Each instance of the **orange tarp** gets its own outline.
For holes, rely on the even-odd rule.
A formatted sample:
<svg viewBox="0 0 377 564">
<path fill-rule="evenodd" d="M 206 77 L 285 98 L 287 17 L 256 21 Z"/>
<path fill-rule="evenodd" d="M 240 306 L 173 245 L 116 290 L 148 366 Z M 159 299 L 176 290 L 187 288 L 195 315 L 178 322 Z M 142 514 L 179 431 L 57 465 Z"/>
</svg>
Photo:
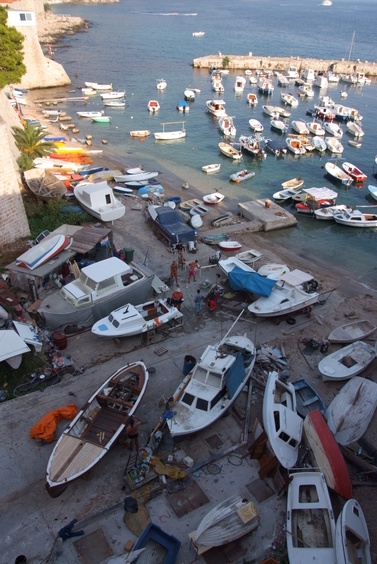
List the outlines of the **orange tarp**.
<svg viewBox="0 0 377 564">
<path fill-rule="evenodd" d="M 48 413 L 34 425 L 30 431 L 30 437 L 41 439 L 48 443 L 53 441 L 55 436 L 55 431 L 58 423 L 63 419 L 71 420 L 78 414 L 78 410 L 75 404 L 70 404 L 54 410 Z"/>
</svg>

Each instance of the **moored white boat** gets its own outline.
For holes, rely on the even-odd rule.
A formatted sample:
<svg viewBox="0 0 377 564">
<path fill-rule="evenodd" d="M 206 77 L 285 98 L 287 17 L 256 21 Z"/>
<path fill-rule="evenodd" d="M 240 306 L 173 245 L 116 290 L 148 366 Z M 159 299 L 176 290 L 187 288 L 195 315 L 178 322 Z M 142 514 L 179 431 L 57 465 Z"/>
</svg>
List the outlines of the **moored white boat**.
<svg viewBox="0 0 377 564">
<path fill-rule="evenodd" d="M 256 94 L 252 92 L 251 92 L 247 94 L 247 103 L 252 106 L 254 106 L 258 104 L 258 98 Z"/>
<path fill-rule="evenodd" d="M 318 369 L 322 376 L 323 381 L 340 381 L 349 379 L 363 372 L 376 357 L 376 346 L 373 347 L 363 341 L 355 341 L 340 349 L 323 357 L 318 365 Z"/>
<path fill-rule="evenodd" d="M 209 345 L 205 350 L 191 372 L 183 380 L 173 395 L 173 402 L 172 409 L 176 412 L 172 418 L 167 420 L 171 436 L 187 435 L 202 430 L 222 416 L 233 404 L 250 378 L 254 366 L 256 349 L 254 343 L 245 336 L 231 336 L 227 335 L 215 345 Z"/>
<path fill-rule="evenodd" d="M 300 191 L 301 191 L 301 187 L 297 187 L 299 188 L 287 188 L 283 190 L 278 191 L 273 194 L 273 199 L 278 202 L 284 202 L 289 200 L 296 194 Z"/>
<path fill-rule="evenodd" d="M 239 138 L 239 142 L 240 148 L 253 156 L 259 158 L 265 158 L 266 156 L 265 152 L 262 148 L 261 143 L 261 138 L 258 136 L 245 136 L 241 135 Z"/>
<path fill-rule="evenodd" d="M 303 421 L 296 411 L 296 404 L 295 391 L 293 385 L 280 380 L 277 372 L 270 372 L 268 376 L 263 398 L 263 423 L 270 445 L 281 465 L 285 468 L 290 469 L 296 464 L 303 426 Z"/>
<path fill-rule="evenodd" d="M 202 166 L 203 173 L 204 172 L 208 174 L 211 174 L 215 173 L 219 171 L 221 167 L 221 163 L 215 163 L 211 164 Z"/>
<path fill-rule="evenodd" d="M 302 155 L 306 153 L 306 150 L 303 145 L 301 140 L 296 137 L 293 136 L 291 137 L 286 138 L 286 143 L 288 150 L 292 152 L 293 154 L 298 156 Z"/>
<path fill-rule="evenodd" d="M 258 512 L 254 504 L 250 501 L 238 495 L 235 495 L 222 501 L 208 513 L 207 513 L 198 526 L 193 537 L 193 542 L 200 547 L 214 547 L 223 545 L 236 540 L 247 534 L 250 534 L 259 524 L 259 519 Z"/>
<path fill-rule="evenodd" d="M 279 119 L 280 114 L 276 108 L 276 106 L 268 105 L 263 105 L 262 108 L 263 113 L 271 118 L 275 119 Z"/>
<path fill-rule="evenodd" d="M 105 113 L 102 111 L 79 111 L 77 112 L 76 112 L 79 117 L 86 118 L 90 118 L 99 117 L 103 115 Z"/>
<path fill-rule="evenodd" d="M 325 122 L 323 123 L 323 127 L 327 133 L 339 139 L 342 138 L 343 134 L 343 130 L 341 128 L 337 123 L 329 121 L 330 122 Z"/>
<path fill-rule="evenodd" d="M 47 464 L 46 477 L 46 487 L 52 497 L 56 497 L 62 493 L 69 483 L 88 472 L 106 455 L 109 450 L 117 441 L 120 435 L 124 430 L 130 418 L 136 411 L 142 399 L 147 387 L 149 377 L 147 369 L 143 362 L 135 362 L 126 365 L 115 372 L 92 394 L 79 412 L 63 433 L 56 444 Z"/>
<path fill-rule="evenodd" d="M 184 91 L 184 96 L 187 101 L 194 101 L 196 96 L 196 93 L 190 88 L 186 88 Z"/>
<path fill-rule="evenodd" d="M 281 93 L 280 97 L 284 104 L 291 106 L 293 108 L 297 108 L 299 103 L 299 102 L 292 94 L 285 92 L 281 92 Z"/>
<path fill-rule="evenodd" d="M 367 189 L 372 198 L 377 201 L 377 186 L 369 185 L 368 185 Z"/>
<path fill-rule="evenodd" d="M 327 147 L 326 143 L 323 138 L 324 137 L 318 136 L 317 135 L 313 137 L 312 141 L 314 145 L 316 150 L 321 154 L 322 154 L 326 151 Z"/>
<path fill-rule="evenodd" d="M 116 108 L 124 108 L 126 103 L 125 100 L 113 100 L 109 99 L 111 100 L 103 100 L 103 104 L 105 107 Z"/>
<path fill-rule="evenodd" d="M 325 169 L 328 174 L 333 178 L 338 181 L 347 186 L 349 186 L 353 183 L 353 179 L 344 171 L 334 163 L 333 163 L 329 161 L 325 165 Z"/>
<path fill-rule="evenodd" d="M 244 169 L 244 170 L 236 172 L 236 173 L 230 175 L 230 180 L 235 182 L 238 183 L 253 177 L 254 175 L 255 177 L 255 172 Z"/>
<path fill-rule="evenodd" d="M 362 228 L 377 228 L 377 214 L 366 213 L 362 213 L 361 210 L 353 209 L 349 211 L 337 212 L 334 216 L 336 223 L 347 226 L 351 227 Z"/>
<path fill-rule="evenodd" d="M 181 121 L 182 122 L 160 122 L 163 126 L 163 132 L 154 132 L 154 136 L 156 140 L 172 140 L 172 141 L 185 138 L 186 136 L 186 130 L 184 126 L 185 122 Z M 165 130 L 165 125 L 171 125 L 173 124 L 181 124 L 181 129 L 178 130 L 168 131 Z"/>
<path fill-rule="evenodd" d="M 226 115 L 219 118 L 218 122 L 218 126 L 221 131 L 223 132 L 226 137 L 235 137 L 236 135 L 236 128 L 234 124 L 233 119 L 231 116 Z"/>
<path fill-rule="evenodd" d="M 242 158 L 242 153 L 236 149 L 236 148 L 231 145 L 224 142 L 219 142 L 218 146 L 222 154 L 234 160 L 241 160 Z"/>
<path fill-rule="evenodd" d="M 109 92 L 100 94 L 102 100 L 112 100 L 121 99 L 125 97 L 125 91 L 113 91 Z"/>
<path fill-rule="evenodd" d="M 296 177 L 283 182 L 282 182 L 281 186 L 282 184 L 283 189 L 291 188 L 296 189 L 302 188 L 304 184 L 304 180 L 300 177 Z"/>
<path fill-rule="evenodd" d="M 306 124 L 303 120 L 294 120 L 291 122 L 291 126 L 294 131 L 301 135 L 308 135 L 310 132 Z"/>
<path fill-rule="evenodd" d="M 134 130 L 130 131 L 130 136 L 132 137 L 136 137 L 141 138 L 150 136 L 151 133 L 150 130 L 143 129 L 145 130 Z"/>
<path fill-rule="evenodd" d="M 262 132 L 264 128 L 262 124 L 259 120 L 253 118 L 249 120 L 249 125 L 252 130 L 257 133 L 261 133 Z"/>
<path fill-rule="evenodd" d="M 144 333 L 161 326 L 175 319 L 181 318 L 182 314 L 178 311 L 176 307 L 169 305 L 166 299 L 159 299 L 134 306 L 128 303 L 112 311 L 109 315 L 98 320 L 92 327 L 91 332 L 97 336 L 111 338 L 126 337 Z"/>
<path fill-rule="evenodd" d="M 285 133 L 287 132 L 289 127 L 286 123 L 279 119 L 272 119 L 270 123 L 271 124 L 271 128 L 281 134 Z"/>
<path fill-rule="evenodd" d="M 347 131 L 355 137 L 360 138 L 364 136 L 364 132 L 360 125 L 356 123 L 353 121 L 348 121 L 346 124 Z"/>
<path fill-rule="evenodd" d="M 343 445 L 348 445 L 357 442 L 365 433 L 372 419 L 377 406 L 377 384 L 373 381 L 357 376 L 346 383 L 337 394 L 328 407 L 326 411 L 328 425 L 337 443 Z"/>
<path fill-rule="evenodd" d="M 310 132 L 311 133 L 314 135 L 319 136 L 324 136 L 326 132 L 324 128 L 323 128 L 321 124 L 315 121 L 311 121 L 313 122 L 306 122 L 306 125 Z"/>
<path fill-rule="evenodd" d="M 342 167 L 346 173 L 350 176 L 357 182 L 362 182 L 367 179 L 367 175 L 361 171 L 361 170 L 351 163 L 349 162 L 342 162 Z"/>
<path fill-rule="evenodd" d="M 235 93 L 238 94 L 242 93 L 245 87 L 246 83 L 246 79 L 242 76 L 237 76 L 235 81 L 234 88 Z"/>
<path fill-rule="evenodd" d="M 158 112 L 160 109 L 160 105 L 158 101 L 156 100 L 149 100 L 148 105 L 147 103 L 147 108 L 149 112 L 154 113 Z"/>
<path fill-rule="evenodd" d="M 225 106 L 226 102 L 223 100 L 207 100 L 206 105 L 207 110 L 213 115 L 217 118 L 218 118 L 222 117 L 226 115 L 226 111 Z"/>
<path fill-rule="evenodd" d="M 314 210 L 314 214 L 317 219 L 322 220 L 334 220 L 334 215 L 339 212 L 352 211 L 352 209 L 343 204 L 331 206 L 326 207 L 322 207 L 318 209 Z"/>
</svg>

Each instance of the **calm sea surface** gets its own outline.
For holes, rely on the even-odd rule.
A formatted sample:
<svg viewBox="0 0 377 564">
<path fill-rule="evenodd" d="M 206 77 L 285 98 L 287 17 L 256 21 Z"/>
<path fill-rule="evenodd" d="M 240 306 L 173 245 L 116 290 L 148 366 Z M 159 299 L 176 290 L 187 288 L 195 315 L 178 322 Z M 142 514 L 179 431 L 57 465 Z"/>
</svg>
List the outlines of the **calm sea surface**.
<svg viewBox="0 0 377 564">
<path fill-rule="evenodd" d="M 338 202 L 361 206 L 372 205 L 366 186 L 377 182 L 373 175 L 377 144 L 377 80 L 361 88 L 340 83 L 323 91 L 315 88 L 315 97 L 308 101 L 301 100 L 297 109 L 293 109 L 291 119 L 311 120 L 305 111 L 314 106 L 320 93 L 330 95 L 335 102 L 341 102 L 340 91 L 345 90 L 349 94 L 345 104 L 358 109 L 363 116 L 362 126 L 365 133 L 360 150 L 351 146 L 347 142 L 352 138 L 345 132 L 342 141 L 344 148 L 343 157 L 363 170 L 368 176 L 364 187 L 346 189 L 327 178 L 323 167 L 331 155 L 321 156 L 316 152 L 297 159 L 290 153 L 282 160 L 270 155 L 261 163 L 245 155 L 241 164 L 236 164 L 219 154 L 218 144 L 223 138 L 214 120 L 205 109 L 206 100 L 221 97 L 212 91 L 208 70 L 193 69 L 193 58 L 221 52 L 228 55 L 289 56 L 312 57 L 320 59 L 377 61 L 375 30 L 377 7 L 375 0 L 333 0 L 333 7 L 322 7 L 319 0 L 236 0 L 230 4 L 222 0 L 182 2 L 172 1 L 123 0 L 114 4 L 54 5 L 54 13 L 82 16 L 91 24 L 87 32 L 65 37 L 55 48 L 55 60 L 61 63 L 72 80 L 73 88 L 81 87 L 86 80 L 113 84 L 113 90 L 126 90 L 126 110 L 106 108 L 106 114 L 112 117 L 111 124 L 95 124 L 82 119 L 77 121 L 81 137 L 91 133 L 95 140 L 108 139 L 108 149 L 128 166 L 139 165 L 161 171 L 161 180 L 169 175 L 169 184 L 176 179 L 178 195 L 184 181 L 203 194 L 220 190 L 235 207 L 238 201 L 271 197 L 283 181 L 296 176 L 304 178 L 306 187 L 325 186 L 338 190 Z M 266 239 L 292 248 L 305 257 L 318 256 L 336 266 L 342 266 L 357 279 L 373 286 L 377 285 L 376 245 L 377 230 L 349 228 L 299 215 L 297 227 L 267 234 Z M 226 91 L 220 96 L 225 100 L 228 115 L 234 116 L 238 136 L 252 134 L 247 121 L 253 117 L 263 122 L 265 138 L 278 139 L 279 135 L 271 130 L 269 120 L 262 112 L 263 103 L 281 105 L 280 90 L 274 77 L 275 92 L 270 98 L 258 94 L 259 104 L 253 109 L 246 104 L 246 95 L 252 88 L 248 83 L 242 96 L 233 92 L 236 72 L 222 79 Z M 155 142 L 153 132 L 162 130 L 160 122 L 186 120 L 187 138 L 180 142 Z M 189 86 L 201 89 L 187 115 L 178 114 L 176 102 L 183 99 L 183 90 Z M 256 172 L 252 179 L 238 185 L 229 182 L 229 175 L 243 167 Z M 143 142 L 129 138 L 131 129 L 151 129 L 152 135 Z M 201 170 L 202 165 L 221 161 L 221 172 L 208 177 Z M 158 115 L 148 115 L 147 106 L 149 99 L 158 99 L 161 106 Z M 86 110 L 102 109 L 100 96 L 89 98 Z M 64 107 L 73 117 L 76 111 L 84 108 L 82 103 L 67 103 Z M 156 91 L 156 79 L 164 77 L 168 85 L 165 92 Z M 205 37 L 192 37 L 194 31 L 205 31 Z M 288 91 L 296 95 L 297 87 L 292 83 Z"/>
</svg>

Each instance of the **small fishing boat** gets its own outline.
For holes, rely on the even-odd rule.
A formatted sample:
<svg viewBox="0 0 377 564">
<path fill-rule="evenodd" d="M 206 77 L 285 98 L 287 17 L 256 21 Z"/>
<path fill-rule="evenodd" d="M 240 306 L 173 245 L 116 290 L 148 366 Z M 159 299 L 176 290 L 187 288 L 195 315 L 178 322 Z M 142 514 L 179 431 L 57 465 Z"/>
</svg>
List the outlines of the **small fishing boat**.
<svg viewBox="0 0 377 564">
<path fill-rule="evenodd" d="M 56 444 L 47 464 L 46 479 L 46 487 L 51 497 L 56 497 L 64 491 L 69 483 L 91 470 L 105 455 L 116 442 L 126 426 L 130 418 L 136 411 L 142 399 L 147 387 L 149 377 L 147 369 L 143 362 L 134 362 L 122 367 L 109 377 L 89 398 L 77 415 L 64 431 Z"/>
<path fill-rule="evenodd" d="M 273 119 L 279 119 L 280 114 L 276 107 L 277 106 L 267 105 L 263 105 L 262 108 L 263 113 L 269 117 Z"/>
<path fill-rule="evenodd" d="M 199 229 L 203 224 L 203 221 L 201 215 L 198 213 L 192 213 L 191 216 L 190 222 L 191 226 L 195 229 Z"/>
<path fill-rule="evenodd" d="M 353 178 L 352 178 L 344 171 L 334 163 L 328 161 L 325 165 L 325 169 L 328 174 L 334 179 L 339 182 L 347 186 L 350 186 L 353 182 Z"/>
<path fill-rule="evenodd" d="M 338 138 L 334 137 L 325 137 L 325 142 L 327 146 L 327 149 L 333 154 L 342 154 L 344 150 L 344 148 L 342 144 Z"/>
<path fill-rule="evenodd" d="M 139 564 L 151 562 L 165 564 L 176 564 L 181 544 L 181 542 L 175 537 L 165 532 L 157 525 L 150 521 L 139 537 L 125 561 L 134 562 L 138 561 Z"/>
<path fill-rule="evenodd" d="M 214 205 L 220 203 L 225 197 L 224 195 L 218 192 L 216 192 L 214 193 L 208 194 L 203 196 L 203 200 L 205 204 L 210 205 Z"/>
<path fill-rule="evenodd" d="M 326 132 L 322 125 L 319 123 L 315 121 L 311 121 L 313 122 L 306 122 L 307 127 L 312 134 L 316 136 L 325 136 Z"/>
<path fill-rule="evenodd" d="M 235 257 L 240 260 L 247 265 L 252 264 L 263 256 L 263 253 L 254 249 L 247 249 L 249 250 L 241 251 L 242 252 L 236 254 Z"/>
<path fill-rule="evenodd" d="M 336 442 L 342 445 L 348 445 L 357 442 L 365 433 L 372 419 L 377 406 L 377 384 L 371 380 L 357 376 L 346 383 L 331 402 L 326 411 L 327 423 L 329 428 L 333 434 Z"/>
<path fill-rule="evenodd" d="M 219 163 L 215 163 L 211 164 L 202 166 L 202 171 L 208 174 L 212 174 L 217 172 L 220 170 L 221 166 L 221 164 Z"/>
<path fill-rule="evenodd" d="M 321 468 L 326 480 L 327 486 L 345 499 L 351 499 L 353 495 L 351 480 L 347 466 L 339 447 L 323 416 L 318 409 L 308 413 L 304 421 L 303 444 L 308 448 L 309 462 L 313 468 Z"/>
<path fill-rule="evenodd" d="M 369 185 L 368 185 L 367 189 L 372 198 L 377 201 L 377 186 Z"/>
<path fill-rule="evenodd" d="M 103 104 L 105 107 L 116 108 L 124 108 L 126 104 L 125 100 L 110 100 L 112 99 L 106 100 L 107 99 L 103 100 Z"/>
<path fill-rule="evenodd" d="M 46 201 L 56 200 L 60 199 L 67 194 L 67 188 L 64 183 L 48 170 L 44 168 L 36 168 L 24 171 L 23 176 L 25 182 L 33 194 L 39 199 Z"/>
<path fill-rule="evenodd" d="M 169 305 L 166 299 L 158 299 L 160 300 L 150 301 L 135 306 L 131 304 L 124 305 L 117 309 L 112 311 L 109 315 L 97 321 L 92 327 L 91 332 L 97 336 L 110 338 L 125 337 L 141 334 L 160 327 L 168 322 L 182 317 L 182 314 L 178 311 L 176 307 Z"/>
<path fill-rule="evenodd" d="M 293 95 L 286 92 L 282 91 L 280 96 L 283 103 L 292 107 L 293 108 L 297 108 L 299 103 L 298 99 L 293 96 Z"/>
<path fill-rule="evenodd" d="M 204 31 L 200 31 L 198 32 L 194 32 L 192 33 L 193 37 L 202 37 L 206 34 L 205 33 Z"/>
<path fill-rule="evenodd" d="M 236 128 L 234 124 L 233 119 L 231 116 L 226 115 L 219 118 L 218 122 L 218 126 L 221 131 L 223 132 L 224 136 L 229 137 L 235 137 L 236 135 Z"/>
<path fill-rule="evenodd" d="M 33 270 L 51 259 L 69 246 L 72 242 L 71 238 L 64 235 L 59 235 L 51 236 L 52 235 L 46 237 L 36 245 L 35 245 L 16 259 L 16 265 L 20 267 L 24 267 L 30 270 Z"/>
<path fill-rule="evenodd" d="M 277 132 L 281 134 L 285 133 L 288 131 L 288 127 L 289 127 L 286 123 L 279 119 L 272 119 L 270 123 L 272 129 Z"/>
<path fill-rule="evenodd" d="M 308 382 L 304 379 L 300 379 L 292 383 L 295 390 L 296 399 L 297 413 L 304 419 L 309 412 L 317 410 L 321 412 L 319 413 L 325 414 L 326 410 L 325 404 L 319 395 Z"/>
<path fill-rule="evenodd" d="M 217 118 L 218 118 L 222 117 L 226 115 L 226 111 L 225 106 L 226 102 L 223 100 L 207 100 L 206 105 L 207 110 L 213 115 Z"/>
<path fill-rule="evenodd" d="M 80 117 L 85 118 L 89 118 L 100 117 L 105 113 L 102 111 L 79 111 L 75 113 Z"/>
<path fill-rule="evenodd" d="M 264 128 L 261 122 L 258 120 L 253 118 L 249 120 L 249 124 L 250 128 L 256 133 L 262 133 Z"/>
<path fill-rule="evenodd" d="M 173 141 L 185 138 L 186 136 L 186 130 L 184 126 L 185 121 L 178 122 L 160 122 L 163 126 L 163 132 L 154 132 L 154 136 L 156 140 L 163 140 Z M 181 124 L 181 128 L 179 130 L 167 131 L 165 129 L 165 125 L 171 125 L 173 124 Z"/>
<path fill-rule="evenodd" d="M 297 188 L 289 188 L 275 192 L 273 195 L 273 199 L 276 201 L 281 203 L 289 200 L 295 195 L 302 191 L 302 190 L 301 186 Z"/>
<path fill-rule="evenodd" d="M 180 384 L 173 395 L 172 410 L 176 412 L 172 418 L 166 420 L 172 437 L 190 434 L 204 429 L 217 420 L 232 406 L 249 380 L 254 366 L 256 349 L 254 343 L 245 336 L 228 336 L 232 328 L 238 320 L 238 317 L 225 337 L 216 344 L 207 346 L 197 363 Z"/>
<path fill-rule="evenodd" d="M 200 199 L 194 198 L 195 199 L 188 200 L 180 203 L 180 208 L 183 210 L 188 211 L 194 207 L 198 205 L 202 204 L 202 202 Z"/>
<path fill-rule="evenodd" d="M 80 205 L 91 215 L 105 222 L 110 221 L 114 221 L 121 218 L 125 214 L 126 208 L 114 195 L 113 189 L 108 184 L 106 181 L 92 183 L 88 181 L 85 181 L 78 184 L 74 187 L 74 194 Z"/>
<path fill-rule="evenodd" d="M 258 317 L 275 317 L 293 313 L 313 305 L 319 301 L 319 294 L 316 290 L 318 285 L 311 275 L 296 269 L 290 272 L 286 272 L 281 275 L 273 288 L 269 297 L 261 297 L 247 307 L 249 311 Z"/>
<path fill-rule="evenodd" d="M 220 546 L 234 541 L 251 532 L 258 527 L 259 523 L 258 511 L 252 502 L 238 495 L 235 495 L 222 501 L 215 507 L 207 513 L 198 526 L 193 536 L 193 541 L 196 546 L 210 548 Z"/>
<path fill-rule="evenodd" d="M 156 79 L 157 83 L 156 88 L 160 91 L 164 91 L 167 87 L 167 83 L 165 79 L 161 78 L 160 79 Z"/>
<path fill-rule="evenodd" d="M 350 209 L 350 211 L 338 212 L 334 215 L 335 222 L 339 224 L 351 227 L 362 228 L 377 228 L 377 214 L 371 214 L 363 213 L 359 210 Z"/>
<path fill-rule="evenodd" d="M 300 472 L 290 475 L 287 499 L 286 532 L 288 559 L 291 564 L 302 564 L 310 562 L 333 564 L 337 562 L 335 550 L 335 534 L 336 528 L 333 510 L 325 478 L 322 472 L 312 471 L 314 472 Z"/>
<path fill-rule="evenodd" d="M 252 137 L 254 136 L 245 136 L 241 135 L 239 138 L 239 145 L 242 150 L 256 158 L 266 158 L 265 152 L 261 146 L 261 138 L 258 136 Z"/>
<path fill-rule="evenodd" d="M 100 115 L 102 116 L 94 117 L 93 116 L 92 121 L 96 123 L 108 123 L 111 121 L 111 117 L 110 116 Z"/>
<path fill-rule="evenodd" d="M 316 150 L 321 154 L 325 153 L 327 146 L 325 141 L 323 138 L 323 137 L 318 136 L 314 136 L 312 140 Z"/>
<path fill-rule="evenodd" d="M 252 106 L 254 106 L 258 104 L 258 99 L 256 94 L 251 92 L 247 94 L 247 103 Z"/>
<path fill-rule="evenodd" d="M 201 203 L 194 206 L 190 210 L 190 215 L 196 215 L 194 214 L 204 215 L 211 211 L 211 208 L 205 205 L 201 202 Z"/>
<path fill-rule="evenodd" d="M 219 142 L 218 146 L 222 154 L 234 160 L 241 160 L 242 158 L 242 153 L 236 149 L 236 148 L 231 145 L 224 142 Z"/>
<path fill-rule="evenodd" d="M 353 121 L 348 121 L 346 125 L 347 131 L 352 135 L 357 138 L 359 138 L 363 137 L 365 133 L 364 132 L 360 125 L 356 123 Z"/>
<path fill-rule="evenodd" d="M 272 279 L 277 280 L 284 274 L 290 272 L 289 268 L 286 264 L 276 263 L 268 263 L 258 268 L 258 274 L 264 277 Z"/>
<path fill-rule="evenodd" d="M 310 132 L 306 124 L 303 120 L 294 120 L 291 122 L 291 126 L 294 131 L 301 135 L 308 135 Z"/>
<path fill-rule="evenodd" d="M 201 240 L 204 243 L 213 246 L 217 246 L 219 242 L 224 241 L 228 241 L 231 237 L 227 234 L 218 234 L 214 235 L 210 235 L 202 237 Z"/>
<path fill-rule="evenodd" d="M 133 137 L 142 138 L 150 136 L 151 133 L 150 130 L 134 130 L 130 131 L 130 136 Z"/>
<path fill-rule="evenodd" d="M 318 369 L 321 374 L 324 381 L 338 381 L 347 380 L 363 372 L 376 357 L 376 346 L 373 347 L 363 341 L 354 341 L 348 345 L 322 358 L 318 365 Z"/>
<path fill-rule="evenodd" d="M 336 123 L 331 121 L 323 123 L 323 127 L 327 133 L 339 139 L 343 137 L 343 131 L 340 126 Z"/>
<path fill-rule="evenodd" d="M 238 251 L 242 248 L 242 244 L 237 241 L 231 240 L 227 241 L 220 241 L 218 244 L 221 250 L 229 252 Z"/>
<path fill-rule="evenodd" d="M 254 175 L 255 177 L 255 172 L 244 169 L 245 170 L 239 171 L 230 175 L 230 180 L 235 182 L 238 183 L 253 177 Z"/>
<path fill-rule="evenodd" d="M 349 141 L 348 139 L 348 144 L 356 148 L 360 148 L 362 147 L 362 143 L 359 141 L 350 139 Z"/>
<path fill-rule="evenodd" d="M 108 92 L 100 94 L 101 99 L 104 100 L 115 100 L 124 98 L 126 93 L 124 92 L 126 91 L 110 91 L 112 92 Z"/>
<path fill-rule="evenodd" d="M 111 83 L 107 84 L 102 84 L 95 82 L 86 82 L 84 83 L 86 87 L 102 91 L 107 90 L 111 91 L 112 89 L 112 85 Z"/>
<path fill-rule="evenodd" d="M 331 331 L 327 339 L 333 343 L 341 343 L 339 344 L 351 343 L 357 340 L 365 339 L 371 335 L 377 328 L 377 326 L 372 323 L 368 320 L 364 319 L 347 323 L 338 327 Z"/>
<path fill-rule="evenodd" d="M 157 113 L 160 109 L 160 105 L 158 101 L 156 100 L 149 100 L 147 106 L 148 111 L 151 113 Z"/>
<path fill-rule="evenodd" d="M 323 220 L 334 220 L 335 213 L 336 214 L 340 212 L 351 212 L 352 208 L 347 207 L 347 205 L 341 204 L 340 205 L 336 205 L 325 207 L 321 207 L 318 209 L 314 210 L 314 214 L 316 218 L 316 219 Z"/>
<path fill-rule="evenodd" d="M 296 403 L 295 390 L 292 384 L 284 382 L 279 379 L 278 373 L 274 371 L 269 373 L 267 380 L 263 398 L 263 424 L 271 447 L 280 463 L 283 467 L 288 469 L 293 467 L 297 461 L 303 426 L 303 422 L 296 410 Z"/>
<path fill-rule="evenodd" d="M 370 539 L 367 525 L 364 514 L 360 505 L 355 499 L 350 499 L 345 504 L 339 517 L 336 524 L 336 551 L 338 564 L 353 564 L 357 562 L 361 562 L 367 564 L 372 564 L 370 548 Z"/>
<path fill-rule="evenodd" d="M 304 181 L 303 179 L 299 177 L 296 177 L 286 181 L 281 184 L 284 189 L 288 188 L 293 189 L 300 189 L 304 185 Z"/>
<path fill-rule="evenodd" d="M 184 91 L 184 96 L 185 100 L 190 101 L 194 101 L 196 96 L 196 94 L 194 90 L 190 88 L 186 88 Z"/>
<path fill-rule="evenodd" d="M 361 171 L 361 170 L 351 163 L 349 162 L 343 162 L 342 165 L 343 170 L 357 182 L 362 182 L 367 179 L 367 175 Z"/>
<path fill-rule="evenodd" d="M 305 149 L 301 140 L 296 137 L 290 137 L 286 138 L 286 143 L 288 150 L 292 152 L 295 156 L 300 156 L 306 153 L 306 149 Z"/>
</svg>

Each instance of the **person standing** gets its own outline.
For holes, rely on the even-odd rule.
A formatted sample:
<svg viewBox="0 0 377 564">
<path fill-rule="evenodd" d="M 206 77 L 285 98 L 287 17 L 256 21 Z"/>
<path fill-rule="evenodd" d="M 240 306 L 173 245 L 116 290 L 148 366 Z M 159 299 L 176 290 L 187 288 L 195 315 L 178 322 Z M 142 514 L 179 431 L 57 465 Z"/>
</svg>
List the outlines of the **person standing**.
<svg viewBox="0 0 377 564">
<path fill-rule="evenodd" d="M 194 299 L 196 315 L 199 316 L 202 314 L 202 300 L 204 300 L 204 296 L 201 293 L 199 288 L 195 297 Z"/>
<path fill-rule="evenodd" d="M 129 444 L 129 448 L 132 453 L 133 449 L 134 443 L 135 445 L 136 451 L 137 453 L 139 449 L 138 434 L 138 428 L 143 422 L 140 418 L 136 423 L 134 417 L 136 417 L 137 416 L 132 416 L 129 420 L 129 421 L 126 427 L 127 438 L 130 439 Z"/>
<path fill-rule="evenodd" d="M 172 285 L 174 280 L 175 280 L 177 287 L 178 285 L 178 266 L 176 260 L 172 260 L 174 261 L 171 264 L 170 270 L 170 274 L 172 281 Z"/>
<path fill-rule="evenodd" d="M 196 281 L 196 270 L 200 268 L 198 261 L 199 260 L 196 260 L 190 264 L 188 278 L 188 280 L 189 284 L 192 276 L 194 280 L 195 283 Z"/>
</svg>

